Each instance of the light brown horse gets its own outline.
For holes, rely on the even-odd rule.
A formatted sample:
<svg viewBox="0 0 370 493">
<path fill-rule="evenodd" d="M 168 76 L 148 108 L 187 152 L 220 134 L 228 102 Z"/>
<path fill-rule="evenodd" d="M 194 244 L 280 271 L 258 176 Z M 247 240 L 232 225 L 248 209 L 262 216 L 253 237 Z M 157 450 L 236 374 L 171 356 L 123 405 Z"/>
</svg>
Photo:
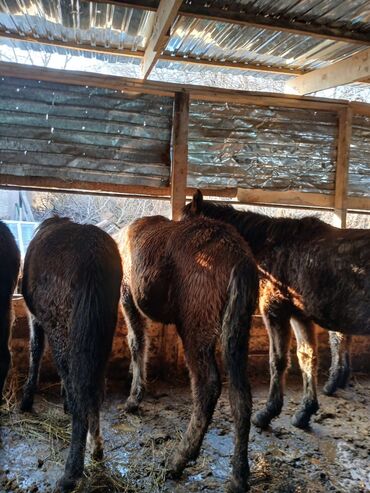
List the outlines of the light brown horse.
<svg viewBox="0 0 370 493">
<path fill-rule="evenodd" d="M 190 374 L 193 397 L 193 408 L 190 423 L 170 466 L 170 474 L 174 477 L 179 477 L 189 461 L 197 458 L 221 390 L 221 384 L 215 356 L 216 341 L 221 337 L 225 364 L 230 379 L 229 388 L 230 401 L 236 433 L 232 476 L 228 491 L 235 493 L 245 491 L 249 474 L 248 459 L 248 442 L 251 412 L 251 397 L 247 371 L 248 343 L 251 319 L 258 295 L 258 275 L 256 265 L 247 244 L 233 228 L 209 219 L 199 218 L 178 222 L 171 221 L 161 216 L 139 218 L 122 232 L 119 243 L 123 260 L 123 283 L 122 302 L 129 333 L 129 342 L 132 358 L 133 379 L 127 409 L 134 410 L 142 399 L 145 382 L 145 332 L 147 319 L 167 324 L 175 324 L 182 340 L 186 359 Z"/>
</svg>

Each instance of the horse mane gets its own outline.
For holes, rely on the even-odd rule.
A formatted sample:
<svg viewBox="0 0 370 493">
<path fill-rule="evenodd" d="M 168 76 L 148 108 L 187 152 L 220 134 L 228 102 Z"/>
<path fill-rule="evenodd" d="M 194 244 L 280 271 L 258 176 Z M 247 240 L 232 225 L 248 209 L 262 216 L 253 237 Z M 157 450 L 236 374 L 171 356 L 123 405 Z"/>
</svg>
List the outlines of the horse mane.
<svg viewBox="0 0 370 493">
<path fill-rule="evenodd" d="M 308 216 L 299 219 L 293 218 L 275 218 L 259 213 L 238 210 L 230 205 L 218 204 L 207 201 L 203 201 L 200 213 L 217 220 L 228 222 L 238 229 L 239 233 L 247 240 L 253 249 L 257 249 L 262 248 L 267 241 L 274 244 L 290 243 L 292 239 L 302 241 L 307 241 L 313 237 L 327 233 L 333 228 L 316 217 Z"/>
</svg>

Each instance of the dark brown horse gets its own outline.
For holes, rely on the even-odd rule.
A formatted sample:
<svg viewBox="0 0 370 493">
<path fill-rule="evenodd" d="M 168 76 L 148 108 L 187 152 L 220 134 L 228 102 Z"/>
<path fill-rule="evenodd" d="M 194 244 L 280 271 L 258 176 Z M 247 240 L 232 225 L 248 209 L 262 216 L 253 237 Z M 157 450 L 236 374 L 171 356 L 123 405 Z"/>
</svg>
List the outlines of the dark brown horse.
<svg viewBox="0 0 370 493">
<path fill-rule="evenodd" d="M 160 216 L 138 219 L 122 232 L 120 242 L 124 274 L 122 298 L 124 312 L 129 332 L 129 342 L 132 356 L 133 378 L 127 409 L 134 410 L 142 399 L 145 383 L 146 319 L 168 324 L 175 324 L 182 340 L 186 359 L 190 374 L 193 396 L 193 408 L 190 423 L 170 466 L 170 474 L 177 478 L 190 460 L 196 460 L 220 393 L 221 385 L 215 357 L 215 347 L 217 340 L 221 338 L 225 365 L 229 375 L 229 393 L 236 434 L 233 462 L 233 470 L 229 492 L 245 492 L 249 472 L 248 461 L 248 444 L 251 410 L 251 398 L 247 370 L 248 345 L 250 324 L 258 295 L 258 274 L 255 262 L 247 245 L 234 229 L 219 222 L 201 218 L 179 222 L 174 222 Z"/>
<path fill-rule="evenodd" d="M 30 244 L 25 258 L 22 289 L 27 306 L 32 315 L 32 324 L 30 348 L 30 367 L 29 378 L 25 388 L 21 408 L 24 412 L 31 410 L 43 351 L 45 333 L 48 339 L 59 375 L 62 381 L 68 409 L 72 415 L 72 438 L 64 475 L 58 483 L 57 491 L 67 492 L 74 489 L 83 472 L 87 432 L 93 446 L 93 456 L 98 459 L 102 456 L 102 443 L 99 427 L 99 412 L 103 396 L 105 367 L 110 353 L 116 324 L 122 274 L 121 261 L 116 243 L 109 235 L 95 226 L 75 224 L 66 218 L 54 217 L 43 222 Z"/>
<path fill-rule="evenodd" d="M 9 340 L 12 321 L 12 296 L 17 283 L 20 264 L 20 253 L 14 238 L 12 234 L 6 225 L 0 221 L 0 401 L 1 403 L 4 384 L 9 370 L 11 358 L 9 347 Z"/>
<path fill-rule="evenodd" d="M 303 374 L 304 393 L 301 405 L 293 418 L 293 424 L 299 427 L 308 427 L 311 415 L 319 409 L 316 390 L 317 353 L 314 322 L 329 330 L 341 332 L 348 335 L 370 335 L 370 231 L 353 229 L 343 230 L 332 227 L 312 216 L 300 219 L 274 218 L 251 212 L 239 211 L 230 206 L 217 204 L 203 200 L 202 194 L 198 191 L 193 197 L 193 201 L 184 208 L 184 217 L 199 215 L 221 220 L 229 225 L 233 225 L 249 244 L 258 263 L 260 274 L 260 309 L 270 338 L 270 365 L 271 377 L 269 397 L 266 407 L 255 416 L 254 423 L 261 428 L 267 427 L 271 419 L 279 415 L 283 404 L 284 375 L 288 364 L 291 330 L 292 326 L 296 336 L 298 360 Z"/>
</svg>

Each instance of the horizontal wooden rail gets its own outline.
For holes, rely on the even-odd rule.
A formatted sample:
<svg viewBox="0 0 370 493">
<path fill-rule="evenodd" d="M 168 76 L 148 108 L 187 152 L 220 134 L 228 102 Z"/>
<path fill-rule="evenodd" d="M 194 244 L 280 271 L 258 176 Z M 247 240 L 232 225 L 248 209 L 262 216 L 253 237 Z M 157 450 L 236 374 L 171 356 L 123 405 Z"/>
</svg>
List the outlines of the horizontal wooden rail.
<svg viewBox="0 0 370 493">
<path fill-rule="evenodd" d="M 286 191 L 273 191 L 262 189 L 249 189 L 237 188 L 237 198 L 240 203 L 255 205 L 261 205 L 290 206 L 306 208 L 327 209 L 334 211 L 335 205 L 335 194 L 326 194 L 306 192 L 301 192 L 292 190 Z M 347 210 L 370 210 L 370 197 L 361 197 L 347 196 L 346 203 Z"/>
<path fill-rule="evenodd" d="M 13 77 L 34 80 L 38 80 L 75 85 L 108 88 L 130 93 L 143 93 L 172 96 L 177 92 L 188 92 L 191 99 L 244 104 L 252 104 L 258 106 L 268 106 L 309 109 L 327 111 L 338 111 L 347 106 L 347 101 L 343 101 L 324 98 L 307 97 L 260 92 L 256 92 L 199 86 L 187 84 L 187 85 L 129 78 L 86 72 L 71 71 L 4 62 L 0 62 L 0 77 Z"/>
</svg>

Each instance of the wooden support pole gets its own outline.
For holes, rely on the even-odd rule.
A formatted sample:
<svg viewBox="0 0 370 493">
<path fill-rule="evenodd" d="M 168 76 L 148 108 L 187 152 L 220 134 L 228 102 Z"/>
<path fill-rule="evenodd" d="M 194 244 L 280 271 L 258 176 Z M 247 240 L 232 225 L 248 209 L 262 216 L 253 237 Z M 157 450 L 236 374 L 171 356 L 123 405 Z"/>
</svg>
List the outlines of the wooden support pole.
<svg viewBox="0 0 370 493">
<path fill-rule="evenodd" d="M 351 106 L 347 108 L 339 111 L 338 116 L 337 158 L 336 163 L 335 195 L 334 200 L 334 225 L 342 228 L 346 228 L 346 224 L 348 191 L 348 176 L 350 152 L 350 147 L 352 132 L 352 111 Z"/>
<path fill-rule="evenodd" d="M 185 204 L 186 198 L 187 173 L 188 161 L 188 133 L 189 111 L 189 94 L 185 92 L 179 92 L 175 94 L 174 103 L 172 137 L 172 158 L 171 181 L 171 203 L 172 219 L 177 220 L 180 218 L 182 209 Z"/>
</svg>

